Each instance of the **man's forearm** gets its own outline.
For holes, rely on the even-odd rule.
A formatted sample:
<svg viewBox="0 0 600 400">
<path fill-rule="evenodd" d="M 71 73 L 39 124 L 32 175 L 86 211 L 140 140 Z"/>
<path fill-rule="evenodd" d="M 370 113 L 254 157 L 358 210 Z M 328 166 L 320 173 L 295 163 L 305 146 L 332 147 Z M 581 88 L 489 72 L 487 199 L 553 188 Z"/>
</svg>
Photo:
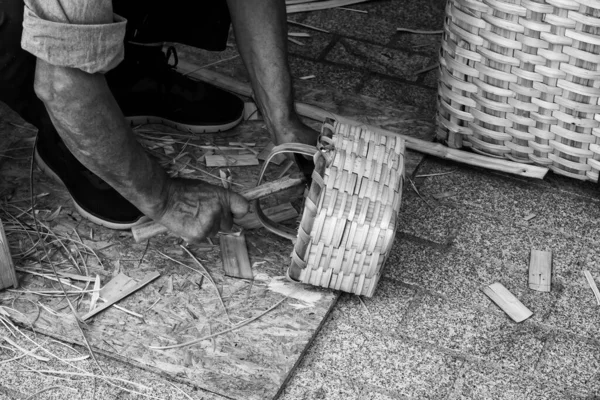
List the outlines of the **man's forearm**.
<svg viewBox="0 0 600 400">
<path fill-rule="evenodd" d="M 166 202 L 168 178 L 164 170 L 150 158 L 135 139 L 108 87 L 102 74 L 89 74 L 76 69 L 53 66 L 41 60 L 37 61 L 35 87 L 38 95 L 45 104 L 57 130 L 70 150 L 84 165 L 111 185 L 145 214 L 154 217 L 160 215 Z"/>
</svg>

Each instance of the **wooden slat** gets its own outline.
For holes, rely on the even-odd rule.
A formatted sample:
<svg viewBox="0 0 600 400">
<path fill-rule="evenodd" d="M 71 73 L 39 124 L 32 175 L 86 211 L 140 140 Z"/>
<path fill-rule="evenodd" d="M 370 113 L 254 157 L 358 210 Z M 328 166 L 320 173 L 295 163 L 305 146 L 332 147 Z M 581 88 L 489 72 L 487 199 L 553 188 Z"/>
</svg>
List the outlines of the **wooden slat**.
<svg viewBox="0 0 600 400">
<path fill-rule="evenodd" d="M 516 322 L 521 322 L 533 315 L 533 313 L 526 307 L 507 289 L 500 283 L 495 283 L 482 289 L 485 294 L 497 305 L 512 319 Z"/>
<path fill-rule="evenodd" d="M 226 276 L 245 279 L 253 279 L 254 277 L 248 255 L 245 235 L 243 233 L 237 236 L 235 235 L 221 235 L 220 239 L 221 255 Z"/>
<path fill-rule="evenodd" d="M 532 249 L 530 254 L 529 277 L 529 287 L 534 290 L 547 292 L 551 291 L 552 258 L 552 251 L 544 251 Z"/>
<path fill-rule="evenodd" d="M 81 319 L 84 320 L 88 319 L 111 306 L 115 303 L 133 293 L 160 276 L 160 273 L 156 272 L 149 274 L 143 279 L 139 282 L 125 290 L 122 291 L 119 295 L 114 297 L 109 301 L 101 306 L 88 313 L 84 315 Z"/>
<path fill-rule="evenodd" d="M 7 239 L 5 233 L 1 219 L 0 221 L 0 289 L 8 288 L 8 287 L 12 286 L 16 288 L 18 286 L 18 282 L 16 276 L 14 265 L 10 252 Z"/>
<path fill-rule="evenodd" d="M 212 155 L 206 155 L 205 160 L 207 167 L 232 167 L 249 166 L 258 165 L 259 161 L 255 154 L 232 154 L 225 156 L 224 155 Z"/>
<path fill-rule="evenodd" d="M 274 147 L 274 144 L 270 141 L 258 155 L 257 158 L 261 161 L 265 161 L 270 153 Z M 286 160 L 286 156 L 282 154 L 280 154 L 273 157 L 270 162 L 279 165 L 284 161 Z"/>
</svg>

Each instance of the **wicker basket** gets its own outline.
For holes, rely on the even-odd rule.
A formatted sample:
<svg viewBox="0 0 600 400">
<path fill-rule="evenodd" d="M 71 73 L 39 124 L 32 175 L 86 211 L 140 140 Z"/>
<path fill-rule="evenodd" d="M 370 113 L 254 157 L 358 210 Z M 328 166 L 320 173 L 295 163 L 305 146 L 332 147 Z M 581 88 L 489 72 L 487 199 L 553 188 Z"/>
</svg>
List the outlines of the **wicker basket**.
<svg viewBox="0 0 600 400">
<path fill-rule="evenodd" d="M 288 274 L 292 279 L 313 285 L 368 296 L 373 295 L 382 272 L 385 260 L 392 246 L 395 234 L 397 217 L 400 208 L 404 170 L 404 141 L 399 137 L 362 126 L 352 126 L 333 120 L 328 120 L 323 124 L 317 152 L 309 147 L 300 152 L 301 145 L 292 151 L 314 155 L 315 168 L 310 189 L 305 199 L 301 222 L 297 232 L 290 236 L 264 217 L 257 202 L 257 213 L 265 228 L 296 241 Z M 283 145 L 274 149 L 270 156 L 289 150 L 289 146 Z"/>
<path fill-rule="evenodd" d="M 547 166 L 555 172 L 577 179 L 597 181 L 600 165 L 600 0 L 448 0 L 440 59 L 440 75 L 438 91 L 438 138 L 454 148 L 470 147 L 475 151 L 492 156 Z"/>
</svg>

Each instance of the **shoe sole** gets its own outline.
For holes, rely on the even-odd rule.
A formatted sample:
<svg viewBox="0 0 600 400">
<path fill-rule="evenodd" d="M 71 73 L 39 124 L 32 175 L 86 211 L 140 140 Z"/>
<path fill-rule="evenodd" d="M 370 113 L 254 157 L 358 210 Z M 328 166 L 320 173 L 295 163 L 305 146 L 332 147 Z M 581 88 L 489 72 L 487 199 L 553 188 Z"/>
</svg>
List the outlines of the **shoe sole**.
<svg viewBox="0 0 600 400">
<path fill-rule="evenodd" d="M 226 124 L 214 125 L 190 125 L 176 122 L 165 118 L 154 116 L 137 116 L 125 117 L 132 127 L 134 126 L 148 124 L 161 124 L 183 131 L 193 133 L 217 133 L 231 129 L 236 126 L 242 121 L 243 115 L 239 115 L 241 116 L 236 120 Z"/>
<path fill-rule="evenodd" d="M 81 215 L 86 219 L 98 225 L 100 225 L 113 230 L 127 230 L 133 227 L 146 222 L 150 220 L 150 218 L 143 215 L 137 220 L 131 223 L 116 223 L 104 220 L 87 212 L 84 208 L 80 206 L 74 198 L 70 196 L 77 211 Z M 39 169 L 46 175 L 53 180 L 65 187 L 67 187 L 62 180 L 43 160 L 35 148 L 35 156 L 34 154 L 35 161 Z"/>
</svg>

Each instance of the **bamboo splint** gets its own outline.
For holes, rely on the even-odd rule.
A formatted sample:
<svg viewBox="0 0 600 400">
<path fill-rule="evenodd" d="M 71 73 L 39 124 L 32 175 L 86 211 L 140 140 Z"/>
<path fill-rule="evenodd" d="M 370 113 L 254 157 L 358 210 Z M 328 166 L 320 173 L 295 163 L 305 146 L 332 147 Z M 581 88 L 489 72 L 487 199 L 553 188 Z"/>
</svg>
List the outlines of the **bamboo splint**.
<svg viewBox="0 0 600 400">
<path fill-rule="evenodd" d="M 343 116 L 339 116 L 317 107 L 297 102 L 296 109 L 299 114 L 305 117 L 319 121 L 331 118 L 350 125 L 361 126 L 369 130 L 399 136 L 405 140 L 406 148 L 437 157 L 487 169 L 509 173 L 527 177 L 543 179 L 548 171 L 548 168 L 515 162 L 503 159 L 489 157 L 447 147 L 443 145 L 430 142 L 367 125 Z M 179 71 L 197 79 L 208 82 L 228 91 L 247 97 L 252 97 L 252 90 L 249 84 L 243 83 L 217 72 L 206 69 L 201 69 L 196 65 L 180 59 L 177 67 Z"/>
<path fill-rule="evenodd" d="M 277 180 L 266 183 L 260 186 L 247 189 L 239 193 L 241 195 L 248 200 L 253 200 L 264 197 L 299 185 L 305 183 L 305 178 L 299 174 L 296 174 L 284 177 Z M 163 233 L 167 233 L 168 229 L 162 225 L 153 221 L 151 221 L 146 223 L 135 226 L 131 229 L 134 239 L 138 243 Z"/>
<path fill-rule="evenodd" d="M 10 252 L 7 240 L 3 226 L 0 219 L 0 290 L 12 286 L 16 288 L 18 286 L 18 282 L 16 276 L 14 265 Z"/>
</svg>

